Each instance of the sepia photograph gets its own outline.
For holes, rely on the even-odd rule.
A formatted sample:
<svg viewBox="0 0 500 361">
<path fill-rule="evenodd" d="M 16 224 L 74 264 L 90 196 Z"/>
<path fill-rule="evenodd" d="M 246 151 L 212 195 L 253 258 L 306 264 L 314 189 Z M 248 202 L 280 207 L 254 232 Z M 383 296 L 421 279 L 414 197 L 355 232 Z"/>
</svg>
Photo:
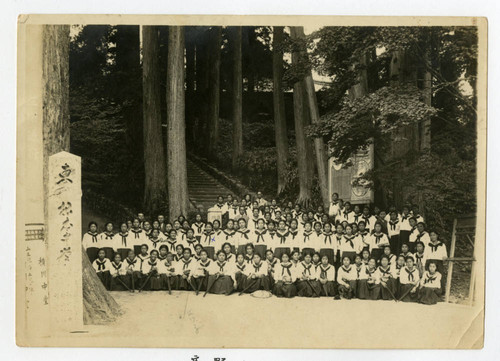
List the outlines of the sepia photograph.
<svg viewBox="0 0 500 361">
<path fill-rule="evenodd" d="M 21 15 L 18 20 L 16 295 L 16 342 L 20 346 L 260 348 L 479 349 L 484 340 L 486 191 L 486 19 L 469 17 L 213 16 Z"/>
</svg>

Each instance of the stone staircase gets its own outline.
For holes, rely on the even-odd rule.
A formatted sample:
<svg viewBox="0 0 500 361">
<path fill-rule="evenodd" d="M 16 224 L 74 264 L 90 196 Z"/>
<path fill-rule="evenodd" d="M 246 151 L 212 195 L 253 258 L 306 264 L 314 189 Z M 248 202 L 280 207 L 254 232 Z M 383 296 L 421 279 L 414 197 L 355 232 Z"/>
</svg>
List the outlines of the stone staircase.
<svg viewBox="0 0 500 361">
<path fill-rule="evenodd" d="M 203 211 L 206 211 L 216 203 L 218 195 L 222 195 L 225 199 L 228 194 L 235 195 L 231 190 L 223 185 L 213 177 L 203 170 L 191 160 L 188 157 L 187 162 L 187 166 L 188 188 L 189 198 L 195 207 Z"/>
</svg>

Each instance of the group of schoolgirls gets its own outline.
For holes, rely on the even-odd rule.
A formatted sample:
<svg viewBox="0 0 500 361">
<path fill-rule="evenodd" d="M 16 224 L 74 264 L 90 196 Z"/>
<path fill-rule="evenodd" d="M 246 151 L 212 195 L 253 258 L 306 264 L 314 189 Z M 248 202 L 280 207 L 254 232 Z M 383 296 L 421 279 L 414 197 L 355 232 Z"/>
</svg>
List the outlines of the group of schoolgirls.
<svg viewBox="0 0 500 361">
<path fill-rule="evenodd" d="M 447 257 L 446 248 L 436 232 L 426 233 L 424 223 L 416 208 L 404 207 L 401 214 L 391 207 L 389 213 L 375 208 L 375 214 L 371 213 L 369 207 L 351 206 L 349 202 L 344 203 L 334 194 L 327 214 L 320 205 L 316 211 L 303 212 L 300 205 L 289 203 L 280 209 L 275 200 L 266 203 L 259 193 L 253 202 L 248 195 L 240 201 L 229 196 L 226 201 L 220 196 L 214 207 L 222 212 L 222 221 L 203 222 L 201 214 L 197 214 L 192 224 L 182 216 L 168 224 L 162 215 L 152 222 L 145 219 L 143 214 L 120 226 L 120 232 L 113 234 L 113 224 L 107 223 L 104 232 L 98 234 L 96 223 L 91 223 L 82 242 L 98 274 L 105 272 L 101 262 L 109 263 L 109 276 L 101 276 L 109 289 L 139 288 L 155 290 L 170 289 L 204 291 L 229 294 L 235 290 L 239 292 L 253 292 L 260 289 L 271 291 L 278 297 L 302 296 L 307 297 L 327 296 L 368 299 L 398 299 L 433 304 L 439 300 L 442 285 L 441 272 L 443 259 Z"/>
</svg>

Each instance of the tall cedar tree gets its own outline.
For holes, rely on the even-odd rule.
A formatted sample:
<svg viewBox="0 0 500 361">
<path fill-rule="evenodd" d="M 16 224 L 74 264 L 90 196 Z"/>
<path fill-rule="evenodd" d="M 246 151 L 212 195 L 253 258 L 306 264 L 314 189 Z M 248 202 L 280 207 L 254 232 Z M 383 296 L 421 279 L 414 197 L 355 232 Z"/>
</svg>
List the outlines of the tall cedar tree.
<svg viewBox="0 0 500 361">
<path fill-rule="evenodd" d="M 218 26 L 210 28 L 210 42 L 207 48 L 208 52 L 207 56 L 209 60 L 208 99 L 208 155 L 212 156 L 215 150 L 219 135 L 219 119 L 220 97 L 220 74 L 221 52 L 222 31 L 222 27 Z"/>
<path fill-rule="evenodd" d="M 307 95 L 305 91 L 305 81 L 299 77 L 293 84 L 293 93 L 294 115 L 295 130 L 297 153 L 297 157 L 299 184 L 299 191 L 298 202 L 307 208 L 311 201 L 313 173 L 311 163 L 312 154 L 310 145 L 305 133 L 305 128 L 309 123 L 309 113 L 307 101 Z M 292 52 L 292 65 L 298 65 L 302 63 L 303 59 L 303 54 L 296 50 Z M 290 30 L 292 38 L 297 38 L 295 27 L 291 27 Z"/>
<path fill-rule="evenodd" d="M 177 26 L 171 26 L 169 30 L 167 74 L 167 164 L 168 186 L 169 214 L 170 219 L 175 219 L 181 214 L 186 215 L 188 210 L 187 169 L 186 158 L 185 123 L 184 65 L 184 31 L 183 27 Z"/>
<path fill-rule="evenodd" d="M 69 111 L 69 25 L 44 25 L 43 32 L 43 56 L 42 60 L 43 72 L 43 125 L 44 147 L 44 184 L 45 200 L 47 200 L 48 164 L 48 158 L 52 155 L 62 151 L 69 151 L 70 140 Z M 92 267 L 84 250 L 82 254 L 83 282 L 83 292 L 84 324 L 93 324 L 114 320 L 120 313 L 119 306 L 103 286 Z M 45 205 L 45 223 L 48 224 L 47 211 Z"/>
<path fill-rule="evenodd" d="M 239 161 L 243 153 L 243 141 L 242 108 L 242 99 L 243 93 L 242 89 L 243 85 L 242 70 L 242 27 L 235 27 L 233 30 L 233 49 L 232 60 L 233 76 L 232 93 L 233 125 L 233 141 L 232 164 L 233 172 L 237 169 Z"/>
<path fill-rule="evenodd" d="M 282 83 L 283 79 L 283 55 L 282 44 L 284 36 L 284 27 L 276 26 L 273 29 L 273 103 L 274 111 L 275 137 L 277 157 L 277 167 L 278 183 L 277 194 L 280 194 L 284 190 L 286 183 L 285 175 L 286 171 L 286 166 L 288 159 L 288 145 L 287 128 L 285 114 L 285 103 Z"/>
<path fill-rule="evenodd" d="M 329 202 L 328 191 L 327 166 L 327 155 L 325 145 L 322 137 L 314 137 L 314 141 L 316 160 L 316 164 L 318 172 L 318 179 L 323 206 L 326 208 Z M 314 84 L 311 71 L 308 65 L 304 80 L 304 84 L 307 97 L 307 101 L 310 114 L 310 119 L 312 124 L 318 124 L 320 121 L 319 111 Z M 294 27 L 291 33 L 293 38 L 305 39 L 304 28 L 302 27 Z"/>
<path fill-rule="evenodd" d="M 143 52 L 143 118 L 145 183 L 144 194 L 144 207 L 150 214 L 154 214 L 158 212 L 164 203 L 166 196 L 166 180 L 165 157 L 162 135 L 160 79 L 160 73 L 158 53 L 159 47 L 159 35 L 157 27 L 153 26 L 142 26 Z"/>
</svg>

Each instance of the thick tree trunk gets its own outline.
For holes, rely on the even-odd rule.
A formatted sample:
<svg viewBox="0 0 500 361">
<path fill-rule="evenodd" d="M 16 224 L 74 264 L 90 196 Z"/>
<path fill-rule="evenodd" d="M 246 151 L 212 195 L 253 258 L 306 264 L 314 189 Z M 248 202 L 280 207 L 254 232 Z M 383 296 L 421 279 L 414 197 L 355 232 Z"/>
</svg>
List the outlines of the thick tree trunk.
<svg viewBox="0 0 500 361">
<path fill-rule="evenodd" d="M 293 87 L 294 118 L 297 154 L 297 159 L 299 183 L 299 193 L 298 202 L 306 207 L 310 205 L 311 195 L 312 179 L 309 166 L 310 161 L 309 152 L 304 126 L 305 91 L 303 89 L 303 82 L 296 82 Z"/>
<path fill-rule="evenodd" d="M 277 164 L 278 186 L 277 192 L 278 196 L 284 189 L 285 185 L 285 178 L 286 166 L 288 159 L 288 142 L 286 121 L 285 114 L 285 104 L 282 84 L 283 70 L 283 52 L 280 48 L 284 38 L 283 27 L 275 27 L 273 29 L 273 103 L 274 111 L 275 137 L 277 156 Z"/>
<path fill-rule="evenodd" d="M 410 85 L 417 86 L 417 69 L 414 59 L 405 50 L 393 51 L 390 67 L 390 72 L 391 86 L 396 87 L 402 87 Z M 392 148 L 391 157 L 396 159 L 401 158 L 402 165 L 406 165 L 407 159 L 403 157 L 411 151 L 419 151 L 420 145 L 420 133 L 418 124 L 409 124 L 411 125 L 401 126 L 392 133 L 392 137 L 391 148 Z M 393 204 L 397 207 L 402 207 L 407 200 L 403 197 L 406 193 L 405 188 L 409 186 L 401 182 L 400 177 L 395 177 L 393 181 Z"/>
<path fill-rule="evenodd" d="M 220 95 L 220 74 L 221 52 L 222 29 L 219 25 L 210 29 L 210 40 L 209 49 L 210 53 L 209 76 L 208 87 L 209 85 L 208 96 L 208 154 L 210 157 L 214 155 L 215 148 L 217 144 L 219 136 L 219 117 Z"/>
<path fill-rule="evenodd" d="M 169 213 L 170 220 L 176 218 L 182 214 L 187 216 L 188 206 L 188 200 L 187 177 L 185 131 L 185 109 L 184 78 L 184 31 L 183 27 L 177 26 L 171 26 L 169 30 L 167 78 L 167 123 L 168 127 L 167 132 L 167 167 L 168 179 Z"/>
<path fill-rule="evenodd" d="M 42 61 L 43 73 L 43 139 L 44 151 L 43 155 L 44 163 L 44 186 L 45 202 L 44 209 L 45 219 L 48 218 L 47 202 L 48 188 L 48 164 L 50 156 L 61 151 L 65 151 L 69 152 L 70 140 L 69 87 L 69 26 L 49 25 L 43 26 L 43 57 Z"/>
<path fill-rule="evenodd" d="M 195 65 L 196 67 L 195 58 L 195 47 L 194 38 L 193 34 L 195 30 L 191 29 L 189 32 L 189 41 L 186 33 L 186 39 L 185 41 L 186 45 L 186 133 L 186 137 L 188 141 L 194 141 L 195 137 L 194 131 L 195 127 L 194 122 L 194 111 L 196 107 L 195 96 Z"/>
<path fill-rule="evenodd" d="M 311 200 L 311 195 L 312 181 L 310 145 L 305 134 L 305 127 L 309 122 L 309 113 L 307 107 L 305 90 L 304 89 L 304 81 L 297 81 L 293 86 L 294 121 L 297 153 L 297 160 L 299 183 L 299 193 L 298 202 L 304 206 L 308 207 Z M 292 52 L 292 64 L 298 63 L 300 59 L 300 54 L 296 52 Z M 292 35 L 293 33 L 293 27 L 290 28 Z"/>
<path fill-rule="evenodd" d="M 421 123 L 420 132 L 420 149 L 423 151 L 430 150 L 431 146 L 431 119 L 430 117 Z M 432 76 L 426 65 L 424 68 L 423 85 L 424 103 L 428 105 L 428 106 L 432 106 Z M 427 51 L 425 55 L 425 60 L 427 64 L 430 64 L 429 54 Z"/>
<path fill-rule="evenodd" d="M 160 72 L 158 55 L 159 45 L 159 36 L 157 27 L 153 26 L 142 26 L 143 62 L 143 115 L 144 137 L 144 158 L 145 176 L 144 205 L 149 214 L 153 214 L 157 213 L 165 202 L 166 196 L 166 176 L 164 151 L 163 147 L 161 113 Z"/>
<path fill-rule="evenodd" d="M 297 151 L 297 157 L 299 180 L 299 197 L 298 202 L 309 207 L 311 196 L 312 181 L 314 174 L 314 163 L 312 160 L 312 152 L 311 143 L 305 134 L 305 126 L 310 125 L 310 114 L 305 78 L 294 83 L 293 90 L 294 115 Z M 292 52 L 292 64 L 297 64 L 303 62 L 304 52 Z M 297 39 L 300 35 L 300 31 L 295 27 L 290 27 L 290 33 L 291 37 Z"/>
<path fill-rule="evenodd" d="M 196 149 L 204 154 L 207 146 L 208 146 L 208 140 L 205 135 L 208 128 L 207 125 L 208 103 L 207 99 L 208 95 L 208 77 L 209 55 L 209 47 L 207 46 L 208 36 L 207 28 L 201 27 L 197 28 L 196 47 L 195 53 L 196 71 L 196 97 L 197 105 L 196 120 L 194 125 L 195 141 L 195 145 Z"/>
<path fill-rule="evenodd" d="M 44 183 L 45 203 L 48 198 L 48 160 L 50 156 L 61 151 L 69 151 L 70 134 L 69 105 L 69 25 L 43 25 L 43 53 L 42 58 L 43 76 L 43 105 Z M 83 288 L 84 324 L 94 324 L 114 320 L 120 313 L 120 308 L 102 285 L 90 263 L 84 250 L 82 259 L 83 265 Z M 45 204 L 45 224 L 47 225 L 48 214 L 47 207 Z"/>
<path fill-rule="evenodd" d="M 323 138 L 315 136 L 314 141 L 316 159 L 316 163 L 318 174 L 318 178 L 320 189 L 323 206 L 327 208 L 329 203 L 328 190 L 327 165 L 327 156 L 326 149 Z M 307 98 L 307 101 L 310 114 L 310 120 L 312 124 L 316 124 L 320 122 L 319 112 L 314 84 L 311 71 L 308 71 L 305 77 L 304 81 Z M 305 38 L 304 29 L 303 27 L 294 27 L 291 33 L 292 37 L 304 39 Z"/>
<path fill-rule="evenodd" d="M 237 170 L 239 161 L 243 153 L 242 103 L 242 45 L 242 28 L 237 26 L 234 30 L 233 47 L 233 74 L 232 95 L 233 117 L 233 141 L 232 164 L 233 171 Z"/>
</svg>

